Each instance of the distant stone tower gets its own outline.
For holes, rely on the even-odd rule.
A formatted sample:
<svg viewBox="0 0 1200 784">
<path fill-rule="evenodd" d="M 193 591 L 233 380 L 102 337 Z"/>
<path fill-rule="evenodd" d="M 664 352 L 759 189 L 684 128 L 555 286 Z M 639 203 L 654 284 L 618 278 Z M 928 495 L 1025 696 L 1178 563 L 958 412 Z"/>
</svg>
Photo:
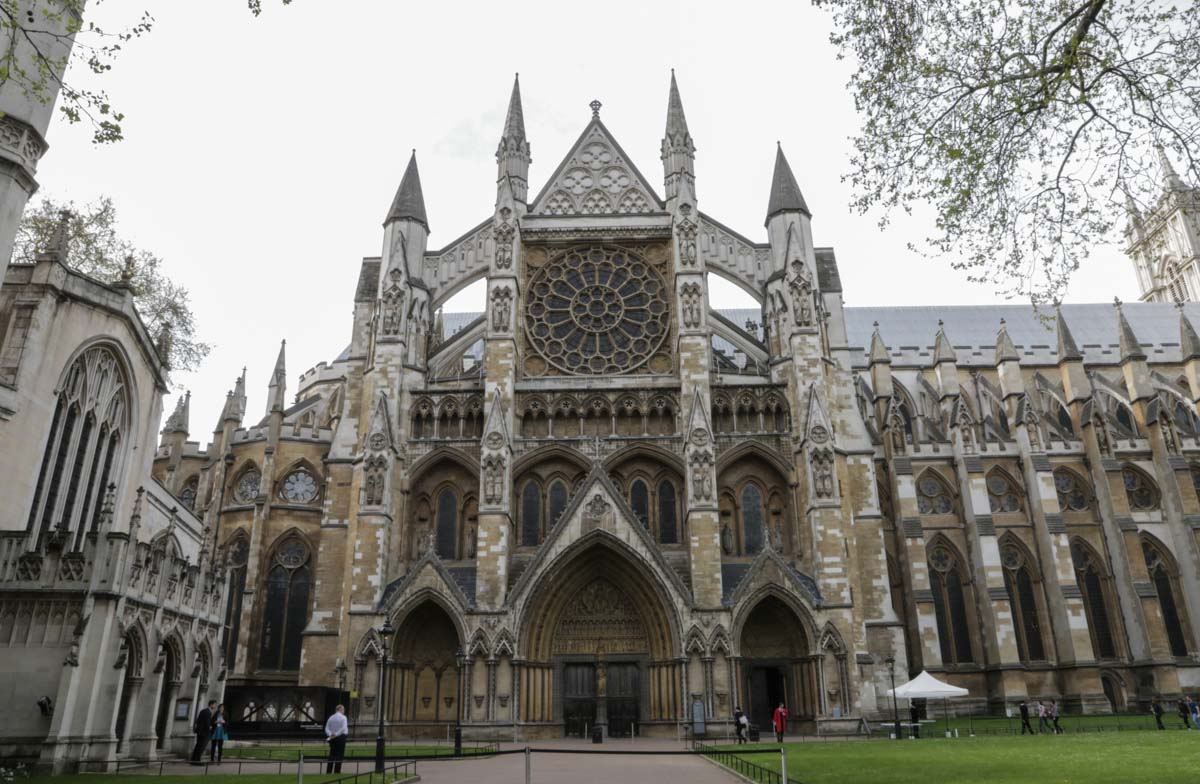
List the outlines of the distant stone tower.
<svg viewBox="0 0 1200 784">
<path fill-rule="evenodd" d="M 37 190 L 36 169 L 38 161 L 47 150 L 45 136 L 58 94 L 62 73 L 55 73 L 49 78 L 41 95 L 32 96 L 16 78 L 0 78 L 0 282 L 2 282 L 12 253 L 15 235 L 27 201 Z M 6 37 L 0 43 L 0 51 L 6 63 L 12 57 L 11 71 L 19 67 L 36 74 L 39 68 L 65 63 L 73 45 L 73 36 L 63 34 L 73 14 L 52 0 L 17 0 L 14 15 L 17 19 L 36 18 L 38 22 L 27 36 Z M 60 12 L 62 20 L 55 20 Z"/>
<path fill-rule="evenodd" d="M 1150 302 L 1195 301 L 1200 295 L 1200 188 L 1190 186 L 1177 174 L 1164 149 L 1159 146 L 1158 151 L 1164 186 L 1163 193 L 1149 211 L 1143 214 L 1132 200 L 1127 198 L 1128 223 L 1126 228 L 1127 254 L 1134 262 L 1141 291 L 1141 301 Z"/>
</svg>

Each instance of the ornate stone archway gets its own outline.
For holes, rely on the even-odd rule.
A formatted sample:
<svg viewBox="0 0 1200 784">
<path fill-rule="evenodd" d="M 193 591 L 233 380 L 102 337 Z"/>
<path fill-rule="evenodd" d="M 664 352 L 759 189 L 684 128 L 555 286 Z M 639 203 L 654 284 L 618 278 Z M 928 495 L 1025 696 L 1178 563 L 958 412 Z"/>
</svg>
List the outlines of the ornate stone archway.
<svg viewBox="0 0 1200 784">
<path fill-rule="evenodd" d="M 753 603 L 741 620 L 739 634 L 738 681 L 743 710 L 751 717 L 751 721 L 768 731 L 772 713 L 778 703 L 783 702 L 788 709 L 792 723 L 814 719 L 822 712 L 820 658 L 813 654 L 813 643 L 809 625 L 804 622 L 795 608 L 776 595 L 768 593 Z"/>
</svg>

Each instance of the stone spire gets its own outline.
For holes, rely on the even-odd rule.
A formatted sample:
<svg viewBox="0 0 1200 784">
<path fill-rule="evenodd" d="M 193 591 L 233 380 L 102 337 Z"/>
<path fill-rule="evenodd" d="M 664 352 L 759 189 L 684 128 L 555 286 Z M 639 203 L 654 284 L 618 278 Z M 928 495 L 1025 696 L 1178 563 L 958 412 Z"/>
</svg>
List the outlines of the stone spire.
<svg viewBox="0 0 1200 784">
<path fill-rule="evenodd" d="M 1122 304 L 1119 299 L 1114 299 L 1114 306 L 1117 312 L 1119 345 L 1121 359 L 1122 363 L 1132 360 L 1146 360 L 1146 354 L 1142 351 L 1140 343 L 1133 331 L 1124 313 Z"/>
<path fill-rule="evenodd" d="M 1010 337 L 1007 332 L 1006 321 L 1001 319 L 996 341 L 996 346 L 995 363 L 998 364 L 1008 361 L 1019 361 L 1019 355 Z"/>
<path fill-rule="evenodd" d="M 245 413 L 246 407 L 246 368 L 243 367 L 242 373 L 236 382 L 234 390 L 228 393 L 222 415 L 222 421 L 229 420 L 240 422 Z"/>
<path fill-rule="evenodd" d="M 945 333 L 943 321 L 939 319 L 938 324 L 938 330 L 935 337 L 935 344 L 933 361 L 935 365 L 947 362 L 956 362 L 956 353 Z"/>
<path fill-rule="evenodd" d="M 685 203 L 694 202 L 694 158 L 695 146 L 689 132 L 675 75 L 672 68 L 669 92 L 666 125 L 661 147 L 661 157 L 664 167 L 664 187 L 667 200 L 678 199 Z"/>
<path fill-rule="evenodd" d="M 185 395 L 178 400 L 175 410 L 168 418 L 162 431 L 163 434 L 174 433 L 181 433 L 186 436 L 189 431 L 190 407 L 190 390 Z"/>
<path fill-rule="evenodd" d="M 891 364 L 890 354 L 881 336 L 879 324 L 876 320 L 874 325 L 869 352 L 869 365 L 882 364 Z"/>
<path fill-rule="evenodd" d="M 286 407 L 286 365 L 285 358 L 286 340 L 282 340 L 280 349 L 269 386 L 267 406 L 267 416 L 276 411 L 283 411 Z"/>
<path fill-rule="evenodd" d="M 1056 305 L 1057 352 L 1059 361 L 1082 361 L 1083 356 L 1072 335 L 1062 313 L 1061 305 Z"/>
<path fill-rule="evenodd" d="M 1155 148 L 1159 163 L 1165 187 L 1169 191 L 1180 191 L 1187 190 L 1187 187 L 1175 170 L 1162 144 L 1157 144 Z"/>
<path fill-rule="evenodd" d="M 1200 336 L 1186 315 L 1181 302 L 1178 305 L 1180 320 L 1182 361 L 1186 362 L 1193 359 L 1200 359 Z"/>
<path fill-rule="evenodd" d="M 781 145 L 777 145 L 777 153 L 774 168 L 766 218 L 768 222 L 772 216 L 780 213 L 793 211 L 812 217 L 792 171 L 783 153 Z"/>
<path fill-rule="evenodd" d="M 496 153 L 498 168 L 498 183 L 501 188 L 507 183 L 512 192 L 512 200 L 523 203 L 527 200 L 528 167 L 531 162 L 531 148 L 526 137 L 519 81 L 519 74 L 515 75 L 503 132 Z"/>
<path fill-rule="evenodd" d="M 411 220 L 423 226 L 428 232 L 428 224 L 418 168 L 414 149 L 386 219 L 384 225 L 399 220 Z"/>
</svg>

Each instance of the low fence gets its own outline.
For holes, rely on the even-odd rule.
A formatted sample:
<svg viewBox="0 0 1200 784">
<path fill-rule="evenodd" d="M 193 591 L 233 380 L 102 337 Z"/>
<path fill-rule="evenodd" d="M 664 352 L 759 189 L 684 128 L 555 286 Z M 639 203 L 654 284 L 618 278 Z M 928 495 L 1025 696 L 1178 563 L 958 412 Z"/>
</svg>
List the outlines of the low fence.
<svg viewBox="0 0 1200 784">
<path fill-rule="evenodd" d="M 694 751 L 752 781 L 762 784 L 802 784 L 804 783 L 786 774 L 786 751 L 782 749 L 750 750 L 731 750 L 697 744 Z M 779 771 L 757 764 L 746 759 L 746 755 L 773 755 L 780 758 L 781 766 Z"/>
</svg>

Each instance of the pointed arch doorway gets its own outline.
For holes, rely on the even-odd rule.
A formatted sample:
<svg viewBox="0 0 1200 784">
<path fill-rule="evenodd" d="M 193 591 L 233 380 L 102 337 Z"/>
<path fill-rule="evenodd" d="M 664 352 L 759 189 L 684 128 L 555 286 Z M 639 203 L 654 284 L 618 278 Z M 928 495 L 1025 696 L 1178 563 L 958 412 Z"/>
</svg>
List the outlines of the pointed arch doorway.
<svg viewBox="0 0 1200 784">
<path fill-rule="evenodd" d="M 659 586 L 627 556 L 606 544 L 594 544 L 567 558 L 543 578 L 525 612 L 525 661 L 519 665 L 519 715 L 523 723 L 546 725 L 551 734 L 583 736 L 599 725 L 605 734 L 615 737 L 652 734 L 657 726 L 672 727 L 682 712 L 682 670 L 678 656 L 674 621 Z"/>
<path fill-rule="evenodd" d="M 743 711 L 765 732 L 769 732 L 774 710 L 782 702 L 790 713 L 789 724 L 814 719 L 820 712 L 820 659 L 813 655 L 809 635 L 803 623 L 791 607 L 779 598 L 768 595 L 753 606 L 742 624 L 740 635 L 740 689 Z"/>
</svg>

